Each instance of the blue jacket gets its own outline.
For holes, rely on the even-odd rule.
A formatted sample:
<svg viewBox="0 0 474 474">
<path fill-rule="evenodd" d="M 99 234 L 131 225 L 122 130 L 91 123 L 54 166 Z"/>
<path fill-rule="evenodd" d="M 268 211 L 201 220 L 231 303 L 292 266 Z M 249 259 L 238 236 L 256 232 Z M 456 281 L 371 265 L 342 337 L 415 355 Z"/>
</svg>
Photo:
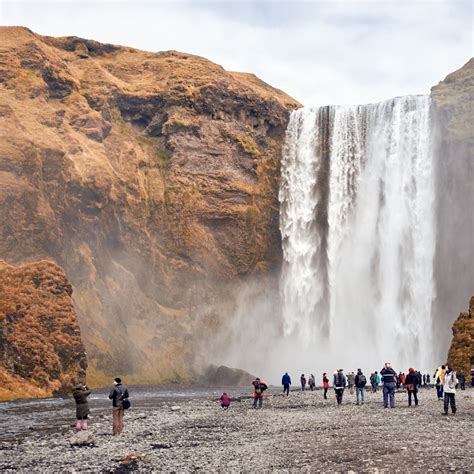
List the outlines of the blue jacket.
<svg viewBox="0 0 474 474">
<path fill-rule="evenodd" d="M 288 374 L 284 374 L 286 375 L 283 375 L 282 380 L 282 385 L 291 385 L 291 379 L 289 375 Z"/>
</svg>

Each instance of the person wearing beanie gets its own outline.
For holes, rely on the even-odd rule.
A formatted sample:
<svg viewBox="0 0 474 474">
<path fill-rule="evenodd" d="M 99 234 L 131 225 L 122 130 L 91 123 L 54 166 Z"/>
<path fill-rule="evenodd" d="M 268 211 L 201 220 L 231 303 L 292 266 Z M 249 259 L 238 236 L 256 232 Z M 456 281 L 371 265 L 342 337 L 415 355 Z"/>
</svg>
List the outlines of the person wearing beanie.
<svg viewBox="0 0 474 474">
<path fill-rule="evenodd" d="M 124 425 L 123 418 L 124 420 L 124 410 L 130 406 L 128 401 L 129 395 L 128 388 L 122 384 L 122 380 L 118 377 L 114 379 L 114 386 L 110 392 L 109 397 L 112 401 L 113 419 L 113 434 L 114 436 L 122 433 Z"/>
<path fill-rule="evenodd" d="M 418 378 L 414 368 L 409 368 L 408 373 L 406 376 L 405 383 L 407 389 L 408 397 L 408 405 L 411 406 L 412 404 L 412 396 L 414 400 L 415 406 L 418 406 L 418 396 L 417 398 L 418 390 Z"/>
</svg>

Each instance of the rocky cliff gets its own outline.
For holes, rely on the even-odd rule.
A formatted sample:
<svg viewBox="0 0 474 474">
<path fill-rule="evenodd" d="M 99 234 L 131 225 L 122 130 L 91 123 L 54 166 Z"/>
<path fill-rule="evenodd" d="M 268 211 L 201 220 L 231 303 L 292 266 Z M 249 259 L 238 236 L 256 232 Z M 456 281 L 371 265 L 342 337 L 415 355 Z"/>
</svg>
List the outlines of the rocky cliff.
<svg viewBox="0 0 474 474">
<path fill-rule="evenodd" d="M 470 300 L 468 312 L 462 312 L 452 326 L 453 337 L 448 354 L 448 362 L 457 371 L 463 370 L 466 375 L 469 375 L 471 370 L 474 366 L 474 295 Z"/>
<path fill-rule="evenodd" d="M 75 383 L 84 382 L 87 363 L 78 323 L 71 298 L 72 289 L 62 269 L 51 262 L 43 261 L 16 267 L 0 262 L 0 399 L 49 396 L 67 393 Z"/>
<path fill-rule="evenodd" d="M 437 340 L 443 341 L 438 354 L 441 359 L 449 346 L 452 315 L 462 311 L 464 303 L 472 294 L 474 286 L 474 248 L 473 244 L 474 226 L 474 214 L 471 209 L 474 201 L 474 129 L 472 124 L 474 115 L 474 57 L 460 69 L 450 74 L 431 90 L 438 133 L 436 184 L 439 198 L 436 204 L 437 226 L 437 243 L 434 273 L 436 277 L 436 299 L 433 306 L 433 316 Z"/>
<path fill-rule="evenodd" d="M 64 268 L 74 288 L 73 296 L 90 364 L 89 382 L 102 383 L 113 374 L 128 376 L 127 381 L 154 382 L 190 380 L 197 355 L 196 342 L 208 341 L 226 316 L 219 310 L 221 301 L 231 299 L 234 284 L 248 275 L 270 273 L 278 267 L 281 256 L 277 199 L 280 151 L 290 111 L 300 104 L 250 74 L 232 73 L 202 58 L 172 51 L 153 53 L 73 37 L 57 38 L 39 36 L 24 28 L 0 28 L 0 256 L 11 263 L 50 258 Z"/>
</svg>

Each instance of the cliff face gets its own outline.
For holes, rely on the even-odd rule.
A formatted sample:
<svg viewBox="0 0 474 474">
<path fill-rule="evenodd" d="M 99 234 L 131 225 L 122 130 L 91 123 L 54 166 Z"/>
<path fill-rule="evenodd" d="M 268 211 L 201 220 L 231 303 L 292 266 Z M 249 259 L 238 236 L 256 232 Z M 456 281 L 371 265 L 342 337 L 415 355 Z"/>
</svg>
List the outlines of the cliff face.
<svg viewBox="0 0 474 474">
<path fill-rule="evenodd" d="M 0 28 L 0 256 L 12 263 L 48 258 L 63 266 L 74 288 L 74 299 L 90 365 L 89 382 L 102 382 L 112 374 L 126 375 L 129 381 L 179 381 L 190 377 L 195 354 L 195 342 L 210 336 L 226 315 L 219 313 L 219 301 L 230 298 L 235 281 L 250 274 L 270 272 L 278 266 L 281 257 L 277 197 L 281 148 L 290 110 L 300 105 L 280 91 L 275 90 L 252 75 L 228 72 L 203 58 L 175 52 L 150 53 L 76 38 L 43 38 L 23 28 Z"/>
<path fill-rule="evenodd" d="M 72 289 L 62 269 L 51 262 L 43 261 L 16 267 L 0 262 L 0 399 L 19 398 L 58 395 L 68 393 L 74 384 L 85 381 L 86 357 L 81 340 L 79 327 L 71 297 Z"/>
<path fill-rule="evenodd" d="M 444 341 L 438 356 L 443 357 L 449 345 L 450 329 L 452 315 L 462 311 L 464 302 L 472 293 L 474 286 L 474 247 L 472 243 L 474 231 L 474 213 L 466 212 L 466 208 L 471 209 L 474 198 L 474 130 L 472 124 L 474 113 L 474 58 L 460 69 L 449 75 L 431 91 L 437 121 L 439 137 L 436 153 L 437 157 L 436 184 L 439 198 L 436 204 L 437 226 L 437 244 L 434 273 L 436 277 L 436 299 L 433 306 L 433 318 L 438 339 Z"/>
<path fill-rule="evenodd" d="M 462 312 L 452 326 L 453 337 L 448 354 L 448 363 L 454 367 L 454 369 L 458 371 L 463 370 L 467 377 L 468 376 L 472 367 L 474 367 L 474 295 L 470 300 L 468 312 Z"/>
</svg>

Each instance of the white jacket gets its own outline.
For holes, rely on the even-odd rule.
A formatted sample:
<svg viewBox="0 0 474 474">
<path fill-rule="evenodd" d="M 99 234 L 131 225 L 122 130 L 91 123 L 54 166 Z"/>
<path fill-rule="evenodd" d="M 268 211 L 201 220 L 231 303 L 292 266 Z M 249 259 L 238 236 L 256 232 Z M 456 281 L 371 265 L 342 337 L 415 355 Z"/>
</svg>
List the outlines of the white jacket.
<svg viewBox="0 0 474 474">
<path fill-rule="evenodd" d="M 458 382 L 455 371 L 453 371 L 448 374 L 448 373 L 445 374 L 444 385 L 444 393 L 456 393 L 456 385 Z"/>
</svg>

